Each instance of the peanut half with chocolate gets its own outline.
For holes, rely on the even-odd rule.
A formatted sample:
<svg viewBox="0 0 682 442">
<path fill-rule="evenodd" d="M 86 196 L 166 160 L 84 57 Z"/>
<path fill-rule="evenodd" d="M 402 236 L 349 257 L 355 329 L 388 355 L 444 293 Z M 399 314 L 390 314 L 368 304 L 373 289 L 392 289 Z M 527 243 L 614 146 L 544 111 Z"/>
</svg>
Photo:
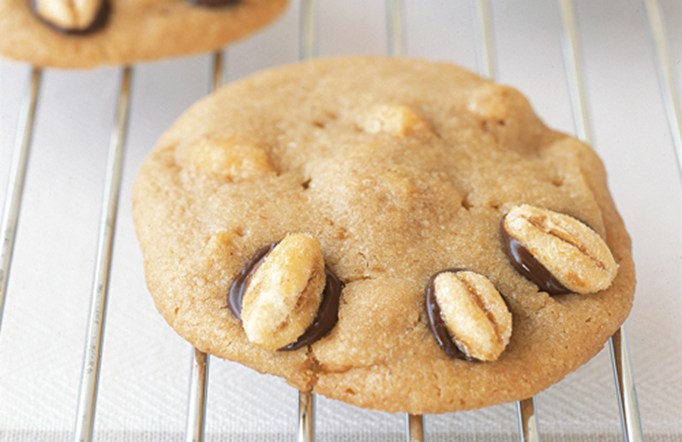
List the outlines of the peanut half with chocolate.
<svg viewBox="0 0 682 442">
<path fill-rule="evenodd" d="M 224 7 L 233 6 L 239 3 L 242 0 L 184 0 L 188 3 L 200 6 L 211 7 Z"/>
<path fill-rule="evenodd" d="M 324 261 L 318 240 L 303 234 L 293 234 L 286 237 L 267 255 L 251 277 L 244 294 L 241 317 L 244 329 L 249 340 L 260 347 L 271 350 L 275 350 L 293 342 L 302 335 L 314 320 L 320 304 L 325 283 Z"/>
<path fill-rule="evenodd" d="M 248 339 L 256 345 L 269 350 L 292 351 L 310 344 L 327 335 L 337 322 L 340 297 L 344 285 L 332 271 L 325 266 L 319 243 L 316 239 L 305 234 L 290 234 L 281 241 L 262 248 L 246 263 L 231 285 L 228 297 L 228 306 L 235 317 L 241 320 Z"/>
<path fill-rule="evenodd" d="M 432 277 L 426 292 L 426 308 L 430 328 L 439 345 L 449 356 L 482 361 L 493 361 L 498 359 L 509 342 L 512 330 L 512 317 L 504 300 L 492 283 L 483 275 L 468 270 L 445 270 Z"/>
<path fill-rule="evenodd" d="M 36 15 L 41 19 L 56 29 L 66 33 L 86 33 L 91 32 L 104 25 L 107 18 L 109 7 L 108 0 L 32 0 L 31 4 Z"/>
<path fill-rule="evenodd" d="M 589 294 L 604 290 L 610 286 L 618 271 L 618 266 L 607 244 L 594 230 L 580 221 L 568 215 L 524 204 L 511 209 L 503 219 L 501 229 L 505 251 L 515 269 L 528 279 L 537 284 L 540 289 L 553 295 L 567 293 Z"/>
</svg>

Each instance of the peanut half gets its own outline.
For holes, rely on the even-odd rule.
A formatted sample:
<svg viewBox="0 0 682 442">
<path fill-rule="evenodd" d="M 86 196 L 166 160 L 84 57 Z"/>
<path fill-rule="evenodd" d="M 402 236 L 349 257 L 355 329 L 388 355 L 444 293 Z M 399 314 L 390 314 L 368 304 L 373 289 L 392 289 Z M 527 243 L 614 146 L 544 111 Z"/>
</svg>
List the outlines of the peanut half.
<svg viewBox="0 0 682 442">
<path fill-rule="evenodd" d="M 582 294 L 594 293 L 609 288 L 617 273 L 618 266 L 607 244 L 595 231 L 580 221 L 568 215 L 524 204 L 513 208 L 506 215 L 502 224 L 502 231 L 506 241 L 506 251 L 515 268 L 542 289 L 552 294 L 556 294 L 572 292 Z M 559 284 L 553 284 L 553 277 Z"/>
<path fill-rule="evenodd" d="M 436 275 L 432 283 L 432 288 L 435 299 L 440 310 L 440 315 L 453 342 L 466 356 L 482 361 L 493 361 L 499 358 L 509 342 L 512 330 L 512 317 L 502 297 L 491 282 L 484 276 L 474 272 L 465 270 L 461 271 L 445 271 Z"/>
<path fill-rule="evenodd" d="M 181 150 L 178 154 L 183 165 L 199 173 L 229 182 L 245 180 L 262 176 L 275 171 L 269 157 L 265 151 L 251 144 L 235 142 L 228 139 L 210 139 L 204 138 L 186 148 Z"/>
<path fill-rule="evenodd" d="M 363 130 L 370 133 L 387 133 L 393 136 L 404 137 L 419 132 L 424 132 L 430 130 L 426 122 L 413 111 L 410 107 L 403 105 L 378 105 L 373 107 L 367 112 L 361 115 L 358 123 Z"/>
<path fill-rule="evenodd" d="M 295 341 L 302 335 L 315 319 L 321 300 L 326 281 L 324 260 L 319 242 L 313 237 L 303 234 L 289 234 L 263 259 L 260 265 L 251 276 L 244 294 L 241 315 L 244 329 L 249 340 L 255 344 L 268 350 L 277 350 Z"/>
</svg>

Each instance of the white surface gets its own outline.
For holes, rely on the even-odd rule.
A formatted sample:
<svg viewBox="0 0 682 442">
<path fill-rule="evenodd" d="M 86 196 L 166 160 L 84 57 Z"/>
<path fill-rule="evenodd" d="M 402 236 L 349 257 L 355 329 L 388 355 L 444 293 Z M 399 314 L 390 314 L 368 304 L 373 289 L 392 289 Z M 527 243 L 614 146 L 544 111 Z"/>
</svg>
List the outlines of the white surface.
<svg viewBox="0 0 682 442">
<path fill-rule="evenodd" d="M 0 342 L 0 441 L 29 440 L 70 440 L 74 422 L 105 164 L 118 80 L 116 68 L 87 72 L 46 71 Z M 678 332 L 682 311 L 682 185 L 660 96 L 653 50 L 643 3 L 636 1 L 580 1 L 577 5 L 597 147 L 607 164 L 612 192 L 633 237 L 639 284 L 634 309 L 627 323 L 644 428 L 648 435 L 668 440 L 682 439 L 682 335 Z M 134 235 L 130 211 L 130 187 L 141 161 L 159 136 L 186 107 L 206 93 L 208 83 L 209 59 L 208 55 L 138 66 L 135 71 L 131 124 L 115 250 L 96 424 L 97 440 L 182 440 L 190 363 L 190 347 L 175 335 L 156 313 L 144 285 L 141 257 Z M 565 131 L 574 130 L 561 53 L 559 4 L 543 0 L 506 2 L 493 1 L 496 48 L 500 80 L 523 90 L 546 123 Z M 293 440 L 296 421 L 296 393 L 278 379 L 259 375 L 235 364 L 214 359 L 211 363 L 207 431 L 212 440 L 247 440 L 245 433 L 262 435 L 251 440 Z M 589 440 L 619 440 L 620 425 L 608 352 L 602 352 L 593 361 L 538 397 L 540 428 L 547 437 L 590 436 Z M 475 70 L 475 48 L 471 3 L 464 1 L 406 1 L 408 55 L 453 61 Z M 383 1 L 320 0 L 319 5 L 319 55 L 386 52 L 386 27 Z M 227 78 L 233 80 L 263 68 L 293 61 L 297 58 L 298 4 L 294 3 L 286 16 L 270 29 L 227 50 Z M 379 440 L 402 440 L 403 417 L 361 410 L 320 398 L 317 426 L 323 440 Z M 508 441 L 517 432 L 513 404 L 473 412 L 427 417 L 429 435 L 498 435 Z M 19 107 L 27 85 L 28 69 L 23 65 L 0 61 L 0 194 L 4 196 Z M 682 2 L 663 1 L 672 54 L 680 78 L 682 51 Z"/>
</svg>

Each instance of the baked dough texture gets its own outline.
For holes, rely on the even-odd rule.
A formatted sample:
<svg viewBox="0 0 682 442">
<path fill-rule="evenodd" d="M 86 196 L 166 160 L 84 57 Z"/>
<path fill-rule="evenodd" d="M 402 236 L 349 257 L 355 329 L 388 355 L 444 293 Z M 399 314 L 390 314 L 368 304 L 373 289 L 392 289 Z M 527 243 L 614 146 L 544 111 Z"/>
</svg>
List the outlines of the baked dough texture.
<svg viewBox="0 0 682 442">
<path fill-rule="evenodd" d="M 184 0 L 109 0 L 111 11 L 104 28 L 81 35 L 71 35 L 60 32 L 38 19 L 31 7 L 31 0 L 0 0 L 0 54 L 8 58 L 24 61 L 40 66 L 64 68 L 91 68 L 103 65 L 119 65 L 216 50 L 228 43 L 241 38 L 268 24 L 284 11 L 287 0 L 240 0 L 231 6 L 219 7 L 205 7 L 191 4 Z"/>
<path fill-rule="evenodd" d="M 635 283 L 630 240 L 608 191 L 603 164 L 589 146 L 570 136 L 545 128 L 521 93 L 449 64 L 397 58 L 341 58 L 319 60 L 272 69 L 232 84 L 194 105 L 164 136 L 143 165 L 133 191 L 134 217 L 144 256 L 147 282 L 159 312 L 180 335 L 203 351 L 285 378 L 293 386 L 363 407 L 393 412 L 436 413 L 470 409 L 526 398 L 556 382 L 594 356 L 625 319 L 631 307 Z M 251 344 L 227 306 L 227 292 L 234 277 L 257 250 L 293 232 L 304 232 L 319 239 L 326 263 L 344 283 L 338 323 L 325 338 L 294 352 L 266 351 Z M 515 271 L 505 255 L 500 234 L 500 220 L 511 207 L 526 203 L 564 213 L 586 222 L 606 240 L 620 268 L 610 288 L 595 294 L 550 296 Z M 424 309 L 425 288 L 432 274 L 448 268 L 470 269 L 488 277 L 506 300 L 514 320 L 510 345 L 496 362 L 471 362 L 447 357 L 430 333 Z"/>
</svg>

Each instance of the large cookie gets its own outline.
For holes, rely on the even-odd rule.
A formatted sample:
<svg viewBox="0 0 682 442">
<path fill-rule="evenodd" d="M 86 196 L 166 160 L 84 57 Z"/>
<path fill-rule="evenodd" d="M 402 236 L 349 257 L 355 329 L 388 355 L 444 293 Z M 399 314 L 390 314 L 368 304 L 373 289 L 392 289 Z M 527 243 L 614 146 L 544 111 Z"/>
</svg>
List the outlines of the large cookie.
<svg viewBox="0 0 682 442">
<path fill-rule="evenodd" d="M 338 58 L 281 67 L 229 85 L 193 106 L 165 135 L 143 166 L 132 194 L 135 220 L 144 255 L 147 283 L 161 314 L 180 335 L 202 350 L 287 379 L 292 386 L 372 409 L 428 413 L 469 409 L 529 397 L 557 381 L 592 357 L 624 320 L 631 306 L 635 282 L 629 237 L 608 193 L 603 165 L 587 144 L 543 126 L 522 94 L 448 64 L 402 59 L 370 58 Z M 489 363 L 465 349 L 464 359 L 445 351 L 433 335 L 424 301 L 432 276 L 445 269 L 467 269 L 491 284 L 471 283 L 485 292 L 475 304 L 464 306 L 466 296 L 442 311 L 469 311 L 484 328 L 503 321 L 485 301 L 497 297 L 495 310 L 511 312 L 511 339 L 505 350 L 510 325 L 491 336 L 499 341 Z M 610 249 L 617 264 L 607 268 L 616 278 L 585 292 L 551 295 L 519 271 L 506 253 L 508 236 L 519 228 L 500 229 L 511 213 L 534 222 L 517 239 L 531 250 L 532 237 L 547 219 L 580 230 L 571 253 L 549 256 L 551 274 L 566 273 L 561 281 L 570 291 L 582 291 L 574 266 L 600 267 L 599 254 Z M 272 323 L 264 306 L 272 296 L 276 270 L 285 296 L 314 288 L 319 296 L 321 260 L 343 283 L 337 322 L 325 337 L 291 351 L 279 351 L 277 326 L 290 331 L 288 321 Z M 261 298 L 244 302 L 245 323 L 238 321 L 228 305 L 228 291 L 248 261 L 264 246 L 282 241 L 252 274 L 253 291 Z M 457 294 L 456 280 L 444 278 L 437 291 Z M 561 249 L 566 241 L 555 231 L 548 241 Z M 449 327 L 453 344 L 463 336 Z M 321 300 L 301 297 L 315 309 Z"/>
<path fill-rule="evenodd" d="M 230 42 L 245 36 L 269 23 L 283 11 L 287 0 L 0 0 L 0 54 L 10 58 L 29 62 L 35 65 L 66 68 L 89 68 L 101 65 L 125 64 L 215 50 Z"/>
</svg>

